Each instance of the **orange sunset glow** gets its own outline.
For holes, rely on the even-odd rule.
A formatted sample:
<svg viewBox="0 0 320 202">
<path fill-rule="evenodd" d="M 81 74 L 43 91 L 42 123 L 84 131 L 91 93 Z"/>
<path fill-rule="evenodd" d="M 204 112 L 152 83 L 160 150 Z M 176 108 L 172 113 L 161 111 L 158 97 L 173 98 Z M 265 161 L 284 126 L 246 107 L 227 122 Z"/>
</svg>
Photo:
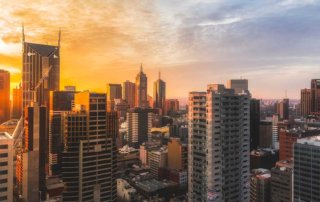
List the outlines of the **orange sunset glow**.
<svg viewBox="0 0 320 202">
<path fill-rule="evenodd" d="M 232 2 L 224 1 L 207 1 L 203 0 L 191 1 L 122 1 L 115 0 L 65 1 L 1 1 L 0 4 L 2 14 L 0 18 L 0 68 L 9 70 L 11 74 L 11 89 L 20 82 L 22 65 L 21 60 L 21 27 L 23 23 L 27 42 L 51 44 L 56 46 L 58 38 L 58 29 L 62 30 L 61 45 L 61 88 L 65 85 L 76 85 L 79 90 L 91 90 L 104 92 L 106 83 L 121 83 L 127 80 L 133 80 L 138 72 L 141 62 L 149 79 L 148 93 L 152 95 L 152 83 L 157 77 L 157 72 L 161 71 L 163 79 L 167 81 L 169 98 L 186 98 L 189 91 L 201 89 L 208 83 L 214 82 L 221 83 L 230 78 L 246 78 L 250 80 L 251 91 L 256 98 L 282 98 L 286 89 L 289 97 L 296 98 L 300 96 L 293 89 L 308 86 L 310 77 L 315 73 L 319 73 L 318 60 L 314 55 L 318 49 L 312 52 L 304 51 L 294 51 L 297 45 L 281 38 L 285 35 L 294 42 L 303 34 L 291 27 L 291 21 L 300 24 L 304 24 L 304 18 L 297 19 L 282 15 L 287 12 L 297 12 L 313 2 L 303 4 L 296 1 L 263 6 L 258 3 L 254 6 L 261 6 L 262 12 L 251 12 L 251 7 L 245 5 L 237 10 L 231 10 Z M 299 82 L 289 86 L 279 75 L 285 75 L 289 78 L 300 78 Z M 291 31 L 287 33 L 279 35 L 282 30 L 273 28 L 281 26 L 276 23 L 281 23 Z M 219 11 L 219 7 L 230 8 L 229 14 L 225 15 Z M 299 50 L 313 49 L 316 44 L 310 42 L 310 46 Z M 305 32 L 303 37 L 312 38 L 311 33 Z M 273 20 L 271 25 L 267 20 L 277 18 L 283 21 Z M 313 20 L 304 26 L 312 26 Z M 306 13 L 298 14 L 308 17 Z M 277 46 L 281 40 L 281 48 Z M 275 93 L 274 88 L 279 89 Z M 264 42 L 258 41 L 263 38 Z"/>
</svg>

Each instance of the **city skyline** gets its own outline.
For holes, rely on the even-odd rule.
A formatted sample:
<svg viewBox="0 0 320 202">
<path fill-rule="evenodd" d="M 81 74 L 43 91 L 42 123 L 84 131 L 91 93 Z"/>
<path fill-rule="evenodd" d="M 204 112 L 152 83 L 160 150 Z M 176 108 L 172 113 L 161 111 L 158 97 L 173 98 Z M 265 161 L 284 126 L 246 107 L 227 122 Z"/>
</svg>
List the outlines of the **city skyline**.
<svg viewBox="0 0 320 202">
<path fill-rule="evenodd" d="M 7 29 L 0 33 L 0 68 L 11 72 L 11 89 L 18 85 L 21 78 L 22 61 L 21 56 L 21 24 L 25 24 L 26 41 L 30 42 L 57 45 L 59 27 L 62 31 L 61 52 L 61 87 L 74 84 L 80 90 L 91 90 L 104 93 L 106 83 L 122 83 L 128 79 L 132 82 L 139 69 L 141 61 L 148 78 L 148 94 L 152 95 L 152 84 L 157 78 L 157 72 L 160 70 L 169 90 L 167 94 L 167 98 L 187 98 L 188 92 L 201 89 L 208 83 L 221 83 L 230 78 L 244 78 L 249 80 L 249 88 L 255 98 L 284 98 L 286 89 L 289 98 L 299 98 L 299 89 L 309 87 L 311 79 L 320 72 L 317 55 L 320 51 L 318 42 L 315 40 L 320 31 L 315 25 L 319 16 L 317 12 L 320 4 L 315 1 L 272 1 L 268 2 L 258 1 L 254 3 L 235 1 L 186 1 L 182 4 L 177 1 L 132 1 L 128 2 L 110 1 L 91 1 L 85 4 L 72 1 L 51 4 L 35 2 L 21 4 L 17 1 L 8 2 L 0 1 L 4 13 L 0 20 L 0 24 Z M 41 15 L 49 10 L 52 15 Z M 288 79 L 297 81 L 289 84 Z M 255 8 L 260 8 L 259 13 Z M 177 80 L 180 85 L 176 85 Z"/>
</svg>

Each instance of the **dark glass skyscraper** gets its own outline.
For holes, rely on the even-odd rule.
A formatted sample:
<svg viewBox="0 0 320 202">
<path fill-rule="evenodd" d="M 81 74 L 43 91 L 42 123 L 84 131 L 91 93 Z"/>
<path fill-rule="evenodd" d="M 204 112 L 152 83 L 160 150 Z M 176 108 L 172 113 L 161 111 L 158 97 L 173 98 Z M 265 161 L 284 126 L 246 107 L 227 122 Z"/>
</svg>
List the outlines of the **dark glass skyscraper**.
<svg viewBox="0 0 320 202">
<path fill-rule="evenodd" d="M 10 74 L 9 72 L 4 70 L 0 70 L 0 124 L 10 119 Z"/>
</svg>

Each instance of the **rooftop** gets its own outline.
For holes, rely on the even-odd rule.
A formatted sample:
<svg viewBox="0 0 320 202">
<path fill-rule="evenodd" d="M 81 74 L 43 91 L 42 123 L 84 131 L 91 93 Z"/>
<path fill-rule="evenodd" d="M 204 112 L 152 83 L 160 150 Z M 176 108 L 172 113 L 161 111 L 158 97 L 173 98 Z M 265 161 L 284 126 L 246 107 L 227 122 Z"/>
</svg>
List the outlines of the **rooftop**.
<svg viewBox="0 0 320 202">
<path fill-rule="evenodd" d="M 304 144 L 312 145 L 316 146 L 320 146 L 320 135 L 316 135 L 318 136 L 312 136 L 304 138 L 299 139 L 298 138 L 297 143 Z"/>
</svg>

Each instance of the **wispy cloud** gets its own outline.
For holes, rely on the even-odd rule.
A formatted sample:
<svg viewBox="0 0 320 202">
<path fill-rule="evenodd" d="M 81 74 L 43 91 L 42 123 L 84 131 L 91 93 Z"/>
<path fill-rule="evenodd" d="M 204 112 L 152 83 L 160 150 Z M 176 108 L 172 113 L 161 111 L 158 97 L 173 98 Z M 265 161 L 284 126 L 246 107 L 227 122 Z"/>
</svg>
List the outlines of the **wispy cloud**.
<svg viewBox="0 0 320 202">
<path fill-rule="evenodd" d="M 227 25 L 235 23 L 242 21 L 242 18 L 238 17 L 233 17 L 235 18 L 227 18 L 219 20 L 215 20 L 203 22 L 198 24 L 200 26 L 214 26 L 223 25 Z"/>
</svg>

